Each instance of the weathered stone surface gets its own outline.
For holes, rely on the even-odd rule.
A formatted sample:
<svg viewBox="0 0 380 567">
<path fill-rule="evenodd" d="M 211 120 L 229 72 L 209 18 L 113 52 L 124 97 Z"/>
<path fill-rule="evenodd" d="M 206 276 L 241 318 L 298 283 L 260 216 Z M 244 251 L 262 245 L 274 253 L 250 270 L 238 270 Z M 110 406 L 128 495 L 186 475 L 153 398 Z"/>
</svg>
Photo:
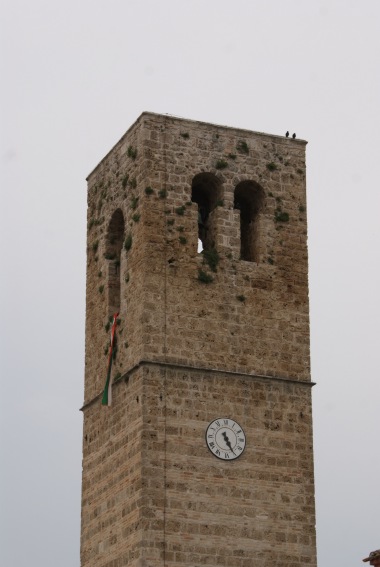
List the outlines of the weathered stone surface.
<svg viewBox="0 0 380 567">
<path fill-rule="evenodd" d="M 84 416 L 81 567 L 158 566 L 177 567 L 218 566 L 316 566 L 308 300 L 305 165 L 305 142 L 144 112 L 88 178 L 88 238 L 85 395 Z M 204 440 L 207 424 L 222 415 L 237 420 L 247 433 L 247 447 L 241 457 L 229 463 L 212 456 Z M 198 207 L 193 189 L 198 182 L 210 186 L 213 201 L 207 220 L 206 248 L 218 251 L 219 261 L 214 272 L 198 251 Z M 113 370 L 115 377 L 112 408 L 101 407 L 99 397 L 106 377 L 109 316 L 119 310 L 118 347 Z M 257 192 L 258 214 L 243 230 L 243 209 L 236 202 L 250 192 Z M 213 278 L 209 284 L 199 281 L 199 269 Z M 248 249 L 240 245 L 246 237 Z"/>
</svg>

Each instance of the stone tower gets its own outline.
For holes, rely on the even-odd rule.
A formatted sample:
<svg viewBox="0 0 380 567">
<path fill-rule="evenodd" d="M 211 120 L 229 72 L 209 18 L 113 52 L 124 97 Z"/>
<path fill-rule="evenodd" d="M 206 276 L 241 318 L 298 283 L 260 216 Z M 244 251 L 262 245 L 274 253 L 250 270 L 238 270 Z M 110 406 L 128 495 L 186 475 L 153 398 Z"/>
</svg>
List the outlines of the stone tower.
<svg viewBox="0 0 380 567">
<path fill-rule="evenodd" d="M 307 238 L 304 141 L 144 112 L 88 177 L 88 208 L 86 357 L 84 413 L 81 552 L 81 567 L 274 567 L 316 566 L 315 524 L 309 335 Z M 119 312 L 112 372 L 112 406 L 101 404 L 106 375 L 112 315 Z"/>
</svg>

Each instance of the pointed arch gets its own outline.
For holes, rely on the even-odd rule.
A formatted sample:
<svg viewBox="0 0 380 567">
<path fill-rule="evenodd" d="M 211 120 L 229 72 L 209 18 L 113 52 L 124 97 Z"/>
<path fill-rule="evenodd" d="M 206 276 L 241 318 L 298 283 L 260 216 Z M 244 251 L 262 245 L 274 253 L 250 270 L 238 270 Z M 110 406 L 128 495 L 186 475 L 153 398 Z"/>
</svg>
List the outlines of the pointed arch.
<svg viewBox="0 0 380 567">
<path fill-rule="evenodd" d="M 240 210 L 240 255 L 242 260 L 257 262 L 259 261 L 259 222 L 260 212 L 262 209 L 264 201 L 264 189 L 257 183 L 250 180 L 240 182 L 236 187 L 234 194 L 234 209 Z"/>
<path fill-rule="evenodd" d="M 113 214 L 109 223 L 106 238 L 106 243 L 105 256 L 108 262 L 108 310 L 110 315 L 120 311 L 120 274 L 121 252 L 124 239 L 125 224 L 123 214 L 121 209 L 117 209 Z"/>
</svg>

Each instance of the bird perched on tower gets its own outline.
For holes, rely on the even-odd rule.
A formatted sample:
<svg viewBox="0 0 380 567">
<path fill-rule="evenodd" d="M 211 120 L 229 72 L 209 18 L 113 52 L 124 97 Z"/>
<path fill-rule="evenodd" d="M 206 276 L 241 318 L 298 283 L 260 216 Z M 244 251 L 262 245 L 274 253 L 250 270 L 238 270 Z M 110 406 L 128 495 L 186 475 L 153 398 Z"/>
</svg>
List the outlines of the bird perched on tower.
<svg viewBox="0 0 380 567">
<path fill-rule="evenodd" d="M 295 139 L 296 137 L 296 133 L 293 133 L 292 138 Z"/>
<path fill-rule="evenodd" d="M 289 131 L 287 131 L 285 135 L 286 135 L 287 139 L 289 136 Z"/>
</svg>

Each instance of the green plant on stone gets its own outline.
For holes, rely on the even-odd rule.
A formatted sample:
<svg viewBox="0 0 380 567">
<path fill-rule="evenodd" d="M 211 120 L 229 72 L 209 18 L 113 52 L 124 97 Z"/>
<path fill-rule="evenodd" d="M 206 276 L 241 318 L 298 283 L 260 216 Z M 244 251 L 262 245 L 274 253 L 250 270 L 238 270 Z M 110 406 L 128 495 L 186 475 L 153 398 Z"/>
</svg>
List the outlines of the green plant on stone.
<svg viewBox="0 0 380 567">
<path fill-rule="evenodd" d="M 213 272 L 217 272 L 217 267 L 220 259 L 219 255 L 216 249 L 214 248 L 210 248 L 212 249 L 205 249 L 202 251 L 204 264 L 205 262 Z"/>
<path fill-rule="evenodd" d="M 277 165 L 273 162 L 268 162 L 266 166 L 269 171 L 273 171 L 277 170 Z"/>
<path fill-rule="evenodd" d="M 132 236 L 130 233 L 126 238 L 124 243 L 124 247 L 127 252 L 131 249 L 132 243 Z"/>
<path fill-rule="evenodd" d="M 158 191 L 158 194 L 161 199 L 165 199 L 167 196 L 167 191 L 166 189 L 162 189 Z"/>
<path fill-rule="evenodd" d="M 149 186 L 145 188 L 145 193 L 148 195 L 152 194 L 155 191 L 152 189 L 153 188 Z"/>
<path fill-rule="evenodd" d="M 132 220 L 137 223 L 138 221 L 139 223 L 140 218 L 140 214 L 136 213 L 132 216 Z"/>
<path fill-rule="evenodd" d="M 286 212 L 281 211 L 283 210 L 277 209 L 275 212 L 275 221 L 278 222 L 285 223 L 289 221 L 289 214 Z"/>
<path fill-rule="evenodd" d="M 243 141 L 239 141 L 237 144 L 237 150 L 241 152 L 242 153 L 248 154 L 249 152 L 249 147 L 247 143 L 248 142 Z"/>
<path fill-rule="evenodd" d="M 201 269 L 199 269 L 198 272 L 198 280 L 203 283 L 208 284 L 214 281 L 212 276 Z"/>
<path fill-rule="evenodd" d="M 189 133 L 185 132 L 180 134 L 182 138 L 187 139 L 189 139 Z"/>
<path fill-rule="evenodd" d="M 129 175 L 127 174 L 123 177 L 122 181 L 122 185 L 123 189 L 125 189 L 128 183 L 129 179 Z"/>
<path fill-rule="evenodd" d="M 183 236 L 179 236 L 179 242 L 182 244 L 186 244 L 187 242 L 187 238 Z"/>
<path fill-rule="evenodd" d="M 175 209 L 176 214 L 181 215 L 179 216 L 183 216 L 185 212 L 185 206 L 180 206 Z"/>
<path fill-rule="evenodd" d="M 241 302 L 245 302 L 246 298 L 244 295 L 237 295 L 236 298 Z"/>
<path fill-rule="evenodd" d="M 131 206 L 132 210 L 135 210 L 137 207 L 139 199 L 139 197 L 132 197 L 131 202 Z"/>
<path fill-rule="evenodd" d="M 229 166 L 227 161 L 223 159 L 218 159 L 216 163 L 215 168 L 221 170 L 219 169 L 224 169 Z"/>
<path fill-rule="evenodd" d="M 131 144 L 128 148 L 127 153 L 128 157 L 129 157 L 133 160 L 135 160 L 137 156 L 137 149 L 133 148 L 133 147 Z"/>
</svg>

